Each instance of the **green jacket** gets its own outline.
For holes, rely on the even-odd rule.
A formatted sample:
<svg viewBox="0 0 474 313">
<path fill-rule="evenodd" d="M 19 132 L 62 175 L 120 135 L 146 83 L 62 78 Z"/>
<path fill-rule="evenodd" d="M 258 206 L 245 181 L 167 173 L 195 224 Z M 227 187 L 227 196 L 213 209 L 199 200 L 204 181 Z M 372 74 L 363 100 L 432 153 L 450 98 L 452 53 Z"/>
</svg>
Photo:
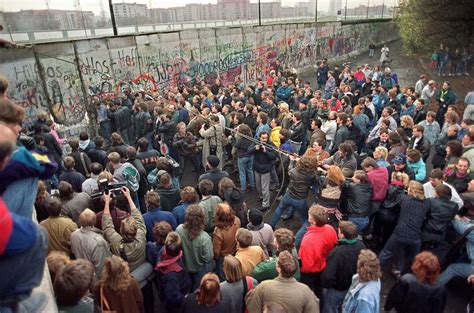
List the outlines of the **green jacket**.
<svg viewBox="0 0 474 313">
<path fill-rule="evenodd" d="M 454 93 L 450 87 L 449 89 L 445 91 L 442 88 L 437 94 L 436 99 L 440 104 L 441 105 L 454 105 L 456 100 L 456 97 Z M 441 102 L 440 99 L 443 98 L 444 102 Z"/>
<path fill-rule="evenodd" d="M 206 263 L 212 262 L 213 254 L 213 247 L 211 238 L 207 232 L 203 231 L 195 238 L 191 241 L 188 236 L 188 233 L 183 226 L 185 224 L 182 224 L 177 227 L 176 232 L 179 234 L 182 241 L 182 246 L 184 257 L 185 268 L 189 271 L 187 272 L 196 273 L 203 269 Z"/>
<path fill-rule="evenodd" d="M 270 280 L 278 277 L 278 273 L 276 267 L 277 257 L 274 257 L 258 264 L 254 269 L 252 273 L 252 277 L 256 279 L 259 282 L 266 280 Z M 298 267 L 297 271 L 293 277 L 298 281 L 300 281 L 300 277 L 299 262 L 298 263 Z M 294 257 L 298 258 L 298 255 L 296 249 L 293 249 L 292 253 Z"/>
<path fill-rule="evenodd" d="M 127 261 L 131 272 L 137 268 L 137 267 L 145 262 L 146 250 L 146 227 L 141 214 L 134 206 L 131 210 L 131 217 L 136 221 L 137 229 L 137 233 L 135 239 L 131 242 L 123 242 L 122 237 L 115 229 L 112 219 L 110 215 L 103 214 L 102 219 L 102 225 L 105 239 L 109 242 L 111 252 L 115 255 L 120 256 L 120 247 L 123 243 L 123 249 L 127 257 Z"/>
</svg>

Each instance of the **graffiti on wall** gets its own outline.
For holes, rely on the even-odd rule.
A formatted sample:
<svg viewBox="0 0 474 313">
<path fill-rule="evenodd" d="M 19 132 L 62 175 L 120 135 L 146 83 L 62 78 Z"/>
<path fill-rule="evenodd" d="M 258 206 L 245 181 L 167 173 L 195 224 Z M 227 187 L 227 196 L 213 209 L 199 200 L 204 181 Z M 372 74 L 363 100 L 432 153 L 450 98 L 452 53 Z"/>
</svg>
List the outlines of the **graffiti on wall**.
<svg viewBox="0 0 474 313">
<path fill-rule="evenodd" d="M 88 46 L 85 41 L 76 41 L 67 55 L 56 55 L 52 50 L 49 57 L 40 59 L 43 76 L 40 75 L 35 59 L 31 56 L 3 62 L 0 57 L 0 70 L 10 81 L 9 97 L 26 109 L 28 117 L 26 121 L 27 126 L 33 124 L 38 110 L 49 110 L 56 122 L 70 128 L 84 121 L 86 114 L 86 104 L 95 104 L 106 99 L 120 96 L 125 89 L 129 89 L 133 92 L 146 91 L 161 91 L 183 85 L 191 85 L 199 79 L 213 84 L 217 77 L 226 85 L 235 81 L 236 77 L 240 77 L 247 84 L 261 78 L 265 79 L 278 60 L 285 66 L 296 69 L 312 66 L 317 60 L 341 56 L 353 51 L 366 48 L 371 41 L 377 43 L 395 38 L 397 33 L 393 23 L 382 22 L 348 25 L 342 25 L 338 22 L 318 24 L 316 28 L 312 27 L 300 28 L 296 24 L 265 27 L 192 31 L 188 30 L 185 37 L 181 32 L 153 35 L 145 35 L 135 38 L 135 46 L 132 40 L 124 41 L 123 46 L 119 48 L 107 49 L 108 39 L 97 39 L 94 45 Z M 73 55 L 77 51 L 77 58 Z M 41 77 L 46 78 L 43 83 Z"/>
<path fill-rule="evenodd" d="M 27 118 L 23 122 L 26 127 L 32 126 L 36 121 L 35 116 L 41 111 L 48 112 L 48 106 L 42 84 L 34 58 L 26 58 L 17 62 L 0 63 L 0 72 L 2 75 L 6 75 L 9 80 L 9 87 L 7 91 L 7 97 L 13 100 L 25 109 Z"/>
</svg>

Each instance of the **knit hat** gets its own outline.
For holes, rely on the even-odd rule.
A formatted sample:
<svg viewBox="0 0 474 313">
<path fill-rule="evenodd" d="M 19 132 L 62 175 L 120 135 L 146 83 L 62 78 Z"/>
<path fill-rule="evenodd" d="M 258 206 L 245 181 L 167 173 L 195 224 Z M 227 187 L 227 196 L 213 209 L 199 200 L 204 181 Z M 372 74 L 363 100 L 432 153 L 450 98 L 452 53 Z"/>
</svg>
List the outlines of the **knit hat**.
<svg viewBox="0 0 474 313">
<path fill-rule="evenodd" d="M 263 217 L 261 211 L 257 209 L 252 209 L 251 211 L 250 209 L 248 216 L 249 220 L 252 225 L 256 226 L 260 225 L 263 221 Z"/>
<path fill-rule="evenodd" d="M 242 193 L 238 188 L 227 188 L 224 193 L 224 198 L 226 202 L 228 202 L 231 207 L 240 207 L 244 201 Z"/>
<path fill-rule="evenodd" d="M 207 158 L 207 162 L 213 167 L 214 167 L 214 168 L 219 166 L 220 162 L 220 160 L 217 156 L 213 155 L 209 155 Z"/>
</svg>

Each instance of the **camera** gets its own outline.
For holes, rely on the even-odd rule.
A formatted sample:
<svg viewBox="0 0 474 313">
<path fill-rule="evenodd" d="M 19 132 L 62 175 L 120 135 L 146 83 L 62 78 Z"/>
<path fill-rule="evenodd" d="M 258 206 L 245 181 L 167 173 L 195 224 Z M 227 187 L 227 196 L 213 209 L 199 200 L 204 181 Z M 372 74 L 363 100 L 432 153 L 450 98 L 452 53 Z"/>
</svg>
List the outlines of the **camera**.
<svg viewBox="0 0 474 313">
<path fill-rule="evenodd" d="M 95 212 L 99 212 L 103 210 L 104 205 L 102 201 L 102 195 L 110 193 L 112 198 L 111 204 L 111 208 L 116 207 L 120 209 L 125 211 L 130 212 L 130 209 L 128 205 L 128 201 L 122 193 L 121 188 L 127 186 L 125 182 L 110 182 L 106 179 L 99 180 L 98 187 L 99 189 L 93 192 L 91 196 L 93 204 L 93 209 Z"/>
</svg>

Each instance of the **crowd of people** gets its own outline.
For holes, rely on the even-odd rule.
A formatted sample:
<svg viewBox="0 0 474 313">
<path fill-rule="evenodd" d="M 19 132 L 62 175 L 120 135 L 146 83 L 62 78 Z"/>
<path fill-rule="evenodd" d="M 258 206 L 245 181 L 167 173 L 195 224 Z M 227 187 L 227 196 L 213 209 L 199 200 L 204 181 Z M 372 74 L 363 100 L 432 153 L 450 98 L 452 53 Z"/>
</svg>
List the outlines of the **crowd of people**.
<svg viewBox="0 0 474 313">
<path fill-rule="evenodd" d="M 40 312 L 48 300 L 45 294 L 32 291 L 42 280 L 46 262 L 53 286 L 54 298 L 60 312 L 269 312 L 354 312 L 373 313 L 394 308 L 398 312 L 443 312 L 447 299 L 446 284 L 456 276 L 474 283 L 474 106 L 474 90 L 464 97 L 464 117 L 459 116 L 463 102 L 446 81 L 439 83 L 422 74 L 414 86 L 399 86 L 398 77 L 390 68 L 377 65 L 330 67 L 325 59 L 317 65 L 315 86 L 276 62 L 268 75 L 247 86 L 237 77 L 234 83 L 224 86 L 218 78 L 212 84 L 197 79 L 192 86 L 181 86 L 161 92 L 125 89 L 118 99 L 102 98 L 97 103 L 97 133 L 82 131 L 78 138 L 61 138 L 49 113 L 39 111 L 35 125 L 29 129 L 22 128 L 25 110 L 6 97 L 8 81 L 0 76 L 0 272 L 0 312 Z M 382 272 L 397 279 L 385 302 L 381 303 Z M 467 254 L 456 248 L 464 241 Z"/>
</svg>

